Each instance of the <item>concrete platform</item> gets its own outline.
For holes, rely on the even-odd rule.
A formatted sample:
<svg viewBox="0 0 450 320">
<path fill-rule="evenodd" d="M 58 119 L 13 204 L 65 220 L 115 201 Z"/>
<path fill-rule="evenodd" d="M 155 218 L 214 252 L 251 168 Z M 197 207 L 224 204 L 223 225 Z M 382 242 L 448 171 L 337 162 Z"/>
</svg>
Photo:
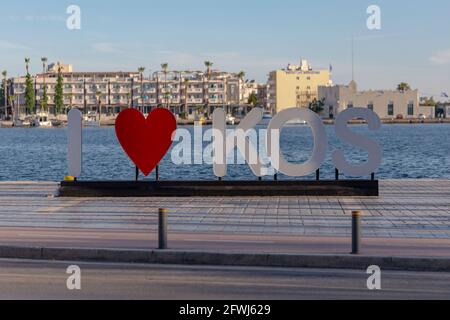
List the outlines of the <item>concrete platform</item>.
<svg viewBox="0 0 450 320">
<path fill-rule="evenodd" d="M 332 181 L 326 180 L 314 181 L 230 181 L 225 180 L 221 181 L 107 181 L 103 182 L 97 181 L 84 182 L 80 181 L 61 181 L 57 196 L 62 197 L 180 197 L 249 197 L 253 196 L 264 197 L 289 196 L 333 196 L 340 197 L 361 196 L 374 197 L 379 196 L 379 184 L 377 180 L 344 180 Z"/>
</svg>

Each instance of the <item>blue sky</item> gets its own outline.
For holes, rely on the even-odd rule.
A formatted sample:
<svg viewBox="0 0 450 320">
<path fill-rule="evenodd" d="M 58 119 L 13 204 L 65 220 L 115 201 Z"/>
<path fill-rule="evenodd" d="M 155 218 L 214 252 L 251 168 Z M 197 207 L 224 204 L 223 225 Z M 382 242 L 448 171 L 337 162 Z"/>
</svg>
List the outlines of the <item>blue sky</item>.
<svg viewBox="0 0 450 320">
<path fill-rule="evenodd" d="M 215 1 L 197 0 L 183 1 L 121 0 L 57 0 L 23 1 L 2 1 L 0 28 L 0 69 L 7 69 L 11 75 L 24 72 L 23 58 L 28 55 L 32 60 L 31 70 L 36 73 L 40 68 L 40 56 L 48 56 L 50 61 L 60 61 L 73 64 L 76 71 L 113 70 L 134 70 L 141 65 L 152 71 L 157 70 L 162 62 L 168 62 L 173 69 L 203 69 L 203 60 L 213 61 L 216 68 L 232 71 L 246 70 L 248 78 L 264 82 L 268 72 L 291 63 L 297 63 L 300 57 L 307 58 L 314 67 L 327 68 L 332 63 L 334 83 L 348 83 L 351 79 L 351 38 L 355 36 L 355 77 L 361 88 L 388 89 L 405 80 L 424 94 L 438 94 L 450 91 L 450 2 L 446 0 L 425 1 L 421 0 L 370 1 L 358 0 L 239 0 Z M 82 12 L 82 30 L 71 31 L 66 28 L 66 8 L 72 4 L 80 5 Z M 367 7 L 373 4 L 380 6 L 382 15 L 382 30 L 372 32 L 366 28 Z"/>
</svg>

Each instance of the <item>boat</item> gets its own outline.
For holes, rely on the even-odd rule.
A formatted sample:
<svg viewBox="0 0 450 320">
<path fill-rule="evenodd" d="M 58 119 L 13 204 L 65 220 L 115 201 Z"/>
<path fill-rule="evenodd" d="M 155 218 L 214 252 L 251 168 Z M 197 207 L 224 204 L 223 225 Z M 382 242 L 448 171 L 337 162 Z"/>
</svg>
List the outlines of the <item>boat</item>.
<svg viewBox="0 0 450 320">
<path fill-rule="evenodd" d="M 64 122 L 60 120 L 54 119 L 56 120 L 52 120 L 51 123 L 52 127 L 60 127 L 64 126 Z"/>
<path fill-rule="evenodd" d="M 235 125 L 236 121 L 236 118 L 230 114 L 229 113 L 226 117 L 226 123 L 229 125 Z"/>
<path fill-rule="evenodd" d="M 49 128 L 53 127 L 53 125 L 51 121 L 50 121 L 47 113 L 41 113 L 37 114 L 33 124 L 34 127 Z"/>
<path fill-rule="evenodd" d="M 19 128 L 27 128 L 31 127 L 31 122 L 27 119 L 21 120 L 23 119 L 15 119 L 12 124 L 12 127 Z"/>
<path fill-rule="evenodd" d="M 292 120 L 288 122 L 287 121 L 287 125 L 307 125 L 307 122 L 304 120 L 298 119 L 294 119 L 296 120 Z"/>
<path fill-rule="evenodd" d="M 84 116 L 83 121 L 83 126 L 88 127 L 100 127 L 100 123 L 98 120 L 97 113 L 95 112 L 90 111 L 87 115 Z"/>
</svg>

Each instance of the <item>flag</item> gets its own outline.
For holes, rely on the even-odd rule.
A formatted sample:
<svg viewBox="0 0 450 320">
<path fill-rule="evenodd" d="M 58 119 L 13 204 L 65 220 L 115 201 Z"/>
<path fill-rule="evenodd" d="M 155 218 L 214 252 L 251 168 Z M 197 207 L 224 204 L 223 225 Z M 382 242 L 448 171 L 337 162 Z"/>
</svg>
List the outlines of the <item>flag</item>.
<svg viewBox="0 0 450 320">
<path fill-rule="evenodd" d="M 333 71 L 333 67 L 330 63 L 329 69 L 330 73 Z"/>
<path fill-rule="evenodd" d="M 443 91 L 441 96 L 443 96 L 441 97 L 449 98 L 448 94 L 444 92 Z"/>
</svg>

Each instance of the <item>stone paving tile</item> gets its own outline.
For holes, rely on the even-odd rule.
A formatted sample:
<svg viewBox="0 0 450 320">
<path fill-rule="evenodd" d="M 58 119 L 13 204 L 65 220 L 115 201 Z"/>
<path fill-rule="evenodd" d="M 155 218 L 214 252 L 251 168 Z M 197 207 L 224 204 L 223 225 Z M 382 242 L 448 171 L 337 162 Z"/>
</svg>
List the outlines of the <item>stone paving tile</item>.
<svg viewBox="0 0 450 320">
<path fill-rule="evenodd" d="M 283 197 L 215 198 L 164 198 L 64 199 L 51 197 L 57 186 L 54 182 L 43 183 L 25 182 L 18 183 L 0 182 L 0 226 L 91 228 L 149 230 L 154 230 L 157 223 L 156 214 L 158 208 L 163 207 L 170 209 L 170 229 L 176 231 L 199 231 L 253 233 L 280 233 L 321 236 L 334 235 L 348 235 L 350 231 L 350 215 L 352 210 L 359 209 L 364 211 L 363 226 L 366 235 L 380 237 L 450 238 L 450 180 L 380 180 L 381 192 L 380 198 Z"/>
</svg>

